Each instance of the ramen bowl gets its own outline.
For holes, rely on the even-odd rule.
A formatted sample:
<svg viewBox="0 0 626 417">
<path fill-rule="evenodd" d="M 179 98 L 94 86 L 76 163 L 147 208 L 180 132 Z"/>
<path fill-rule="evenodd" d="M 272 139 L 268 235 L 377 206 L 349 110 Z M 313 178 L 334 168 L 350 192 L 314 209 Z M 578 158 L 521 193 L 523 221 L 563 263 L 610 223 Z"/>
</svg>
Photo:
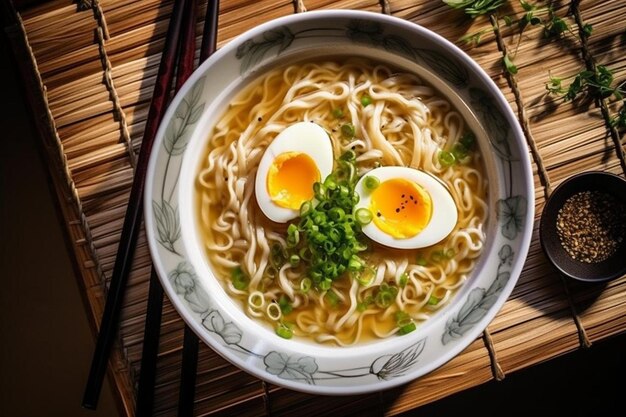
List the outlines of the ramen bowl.
<svg viewBox="0 0 626 417">
<path fill-rule="evenodd" d="M 213 350 L 238 367 L 262 379 L 287 388 L 315 394 L 344 395 L 378 391 L 400 385 L 431 372 L 458 354 L 479 336 L 507 299 L 518 278 L 528 250 L 534 214 L 534 196 L 532 174 L 521 131 L 503 95 L 485 72 L 470 58 L 451 43 L 434 33 L 407 21 L 374 13 L 351 11 L 319 11 L 288 16 L 265 23 L 237 37 L 202 64 L 188 80 L 172 102 L 159 129 L 149 164 L 145 195 L 146 228 L 152 257 L 165 291 L 184 320 Z M 485 244 L 475 268 L 447 305 L 408 334 L 345 347 L 328 346 L 298 339 L 283 339 L 261 324 L 249 318 L 218 282 L 208 261 L 196 222 L 194 187 L 202 155 L 213 127 L 237 92 L 269 69 L 282 63 L 342 55 L 363 57 L 414 73 L 431 85 L 458 110 L 476 135 L 488 180 L 488 222 L 484 224 Z"/>
</svg>

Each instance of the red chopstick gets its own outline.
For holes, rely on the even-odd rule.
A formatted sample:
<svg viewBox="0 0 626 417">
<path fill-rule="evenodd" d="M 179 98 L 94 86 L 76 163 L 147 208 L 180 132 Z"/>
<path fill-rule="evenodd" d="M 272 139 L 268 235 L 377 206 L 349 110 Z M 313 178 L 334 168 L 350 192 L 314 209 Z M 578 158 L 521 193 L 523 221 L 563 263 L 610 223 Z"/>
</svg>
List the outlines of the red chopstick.
<svg viewBox="0 0 626 417">
<path fill-rule="evenodd" d="M 111 349 L 116 333 L 124 292 L 131 266 L 142 217 L 144 183 L 148 162 L 156 132 L 165 111 L 167 98 L 172 84 L 177 47 L 182 24 L 183 10 L 187 0 L 175 0 L 174 8 L 168 29 L 143 138 L 124 222 L 117 254 L 98 337 L 82 402 L 83 408 L 96 409 Z"/>
</svg>

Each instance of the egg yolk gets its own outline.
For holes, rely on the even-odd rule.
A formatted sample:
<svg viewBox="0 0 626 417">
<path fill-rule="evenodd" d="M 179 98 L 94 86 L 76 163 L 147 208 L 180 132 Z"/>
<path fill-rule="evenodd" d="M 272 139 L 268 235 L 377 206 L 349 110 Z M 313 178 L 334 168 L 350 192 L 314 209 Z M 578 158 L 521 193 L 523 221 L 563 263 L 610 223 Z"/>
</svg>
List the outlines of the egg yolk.
<svg viewBox="0 0 626 417">
<path fill-rule="evenodd" d="M 401 178 L 396 178 L 382 182 L 372 193 L 370 207 L 375 225 L 382 231 L 396 238 L 410 238 L 421 232 L 430 222 L 432 215 L 432 201 L 430 196 L 422 187 L 411 181 Z"/>
<path fill-rule="evenodd" d="M 278 206 L 291 209 L 298 210 L 304 202 L 312 199 L 314 195 L 313 184 L 320 181 L 320 173 L 316 164 L 311 157 L 306 154 L 298 152 L 285 152 L 276 157 L 269 168 L 267 178 L 267 187 L 271 200 Z"/>
</svg>

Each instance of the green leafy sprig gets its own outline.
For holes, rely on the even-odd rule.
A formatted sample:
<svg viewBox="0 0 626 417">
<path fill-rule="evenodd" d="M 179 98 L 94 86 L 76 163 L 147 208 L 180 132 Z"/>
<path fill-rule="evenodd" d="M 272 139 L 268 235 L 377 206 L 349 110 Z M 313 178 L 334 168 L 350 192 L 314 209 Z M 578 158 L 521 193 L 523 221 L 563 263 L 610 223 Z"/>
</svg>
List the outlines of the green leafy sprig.
<svg viewBox="0 0 626 417">
<path fill-rule="evenodd" d="M 624 97 L 626 94 L 626 82 L 615 83 L 614 75 L 612 70 L 603 65 L 597 65 L 594 70 L 589 70 L 585 69 L 570 77 L 557 77 L 550 75 L 550 81 L 545 85 L 548 92 L 559 96 L 565 101 L 571 101 L 584 96 L 601 99 L 608 99 L 612 97 L 617 101 L 621 101 L 621 106 L 616 115 L 609 120 L 610 124 L 618 128 L 626 128 L 626 101 Z M 564 80 L 573 79 L 566 87 L 564 84 Z"/>
<path fill-rule="evenodd" d="M 443 0 L 447 5 L 455 9 L 462 9 L 465 13 L 473 18 L 482 15 L 488 14 L 493 12 L 508 1 L 506 0 Z"/>
</svg>

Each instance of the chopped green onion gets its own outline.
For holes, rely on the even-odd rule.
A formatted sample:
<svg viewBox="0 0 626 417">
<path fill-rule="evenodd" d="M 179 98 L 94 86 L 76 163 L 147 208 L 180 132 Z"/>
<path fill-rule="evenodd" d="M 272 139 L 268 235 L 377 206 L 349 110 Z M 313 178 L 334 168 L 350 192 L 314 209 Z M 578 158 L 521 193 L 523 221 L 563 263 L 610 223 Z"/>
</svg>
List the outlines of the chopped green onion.
<svg viewBox="0 0 626 417">
<path fill-rule="evenodd" d="M 412 319 L 409 314 L 403 311 L 398 311 L 395 313 L 396 323 L 398 327 L 402 327 L 412 322 Z"/>
<path fill-rule="evenodd" d="M 287 315 L 291 313 L 293 311 L 293 307 L 290 300 L 287 296 L 283 295 L 281 295 L 278 304 L 283 315 Z"/>
<path fill-rule="evenodd" d="M 338 207 L 334 207 L 329 211 L 328 216 L 331 220 L 336 221 L 340 221 L 344 219 L 346 215 L 345 211 L 342 208 Z"/>
<path fill-rule="evenodd" d="M 451 152 L 445 151 L 441 151 L 438 156 L 439 161 L 442 166 L 447 167 L 454 165 L 455 161 L 456 161 L 455 157 Z"/>
<path fill-rule="evenodd" d="M 396 314 L 396 323 L 399 329 L 399 334 L 404 335 L 413 331 L 416 329 L 416 326 L 409 314 L 403 311 L 397 311 Z"/>
<path fill-rule="evenodd" d="M 408 275 L 405 271 L 404 273 L 400 275 L 398 285 L 402 288 L 404 288 L 408 282 Z"/>
<path fill-rule="evenodd" d="M 374 303 L 374 298 L 370 295 L 366 297 L 365 298 L 362 302 L 357 303 L 357 310 L 360 312 L 362 312 L 366 310 L 370 305 Z"/>
<path fill-rule="evenodd" d="M 426 266 L 427 264 L 427 260 L 424 256 L 420 255 L 418 255 L 418 256 L 416 259 L 416 264 L 419 266 Z"/>
<path fill-rule="evenodd" d="M 360 101 L 362 106 L 365 107 L 372 103 L 372 99 L 369 95 L 365 94 L 361 97 Z"/>
<path fill-rule="evenodd" d="M 349 271 L 352 279 L 364 269 L 365 262 L 356 255 L 368 248 L 362 241 L 363 237 L 361 228 L 362 224 L 372 220 L 368 210 L 358 211 L 354 208 L 359 198 L 355 188 L 358 179 L 356 167 L 356 153 L 349 149 L 343 153 L 337 161 L 337 168 L 321 182 L 317 182 L 312 186 L 316 198 L 300 205 L 300 221 L 287 227 L 287 248 L 278 248 L 271 253 L 281 261 L 280 266 L 287 262 L 295 266 L 304 264 L 309 282 L 301 283 L 303 291 L 314 287 L 321 292 L 330 290 L 334 280 Z M 364 277 L 369 272 L 364 272 Z"/>
<path fill-rule="evenodd" d="M 332 111 L 333 118 L 334 117 L 338 119 L 342 118 L 344 115 L 343 110 L 340 108 L 334 108 Z"/>
<path fill-rule="evenodd" d="M 341 301 L 338 295 L 332 290 L 329 290 L 325 295 L 325 301 L 333 308 L 337 307 L 337 306 L 340 302 Z"/>
<path fill-rule="evenodd" d="M 294 224 L 290 224 L 288 227 L 287 232 L 288 236 L 287 237 L 287 243 L 288 247 L 294 247 L 298 245 L 300 239 L 299 236 L 299 232 L 298 227 Z"/>
<path fill-rule="evenodd" d="M 277 328 L 276 330 L 276 334 L 281 337 L 285 339 L 290 339 L 293 337 L 293 333 L 292 329 L 288 327 L 285 323 L 280 323 Z"/>
<path fill-rule="evenodd" d="M 312 283 L 310 279 L 305 277 L 300 282 L 300 289 L 303 293 L 307 293 L 310 289 L 312 285 Z"/>
<path fill-rule="evenodd" d="M 450 248 L 445 251 L 445 257 L 449 259 L 453 259 L 456 254 L 456 251 L 452 248 Z"/>
<path fill-rule="evenodd" d="M 394 286 L 391 286 L 385 283 L 381 284 L 378 292 L 375 297 L 375 303 L 378 307 L 382 308 L 386 308 L 390 306 L 396 296 L 398 292 L 398 288 Z"/>
<path fill-rule="evenodd" d="M 390 306 L 393 300 L 393 297 L 390 292 L 383 292 L 381 291 L 376 295 L 375 300 L 376 305 L 381 308 L 386 308 Z"/>
<path fill-rule="evenodd" d="M 341 126 L 341 132 L 344 137 L 348 139 L 354 138 L 355 134 L 355 127 L 350 123 L 346 123 Z"/>
<path fill-rule="evenodd" d="M 365 188 L 369 191 L 373 191 L 375 189 L 380 185 L 380 181 L 377 177 L 373 176 L 369 175 L 371 176 L 366 176 L 364 180 L 364 184 Z"/>
<path fill-rule="evenodd" d="M 356 161 L 356 154 L 353 150 L 349 149 L 348 149 L 341 155 L 339 159 L 342 161 L 348 162 L 352 162 L 352 163 Z"/>
<path fill-rule="evenodd" d="M 362 225 L 366 225 L 370 223 L 371 222 L 373 217 L 371 211 L 368 209 L 363 207 L 356 210 L 355 215 L 354 215 L 358 223 Z"/>
<path fill-rule="evenodd" d="M 332 281 L 329 279 L 325 279 L 319 283 L 319 286 L 321 290 L 325 291 L 329 290 L 332 284 Z"/>
<path fill-rule="evenodd" d="M 335 181 L 335 180 L 332 175 L 329 175 L 324 181 L 324 186 L 329 190 L 334 190 L 337 188 L 337 184 Z"/>
<path fill-rule="evenodd" d="M 358 256 L 354 255 L 352 255 L 348 263 L 348 270 L 353 271 L 359 271 L 363 268 L 363 264 L 361 260 Z"/>
<path fill-rule="evenodd" d="M 452 153 L 455 158 L 455 160 L 459 161 L 465 159 L 469 155 L 469 151 L 468 150 L 463 144 L 459 142 L 454 145 L 452 149 Z"/>
<path fill-rule="evenodd" d="M 411 322 L 399 328 L 399 329 L 398 333 L 401 335 L 405 335 L 412 332 L 416 330 L 416 326 L 415 323 Z"/>
<path fill-rule="evenodd" d="M 463 134 L 459 140 L 459 143 L 463 145 L 468 151 L 473 149 L 474 148 L 476 139 L 474 133 L 470 131 L 468 131 Z"/>
<path fill-rule="evenodd" d="M 314 194 L 315 192 L 315 197 L 319 200 L 324 200 L 326 196 L 326 188 L 322 183 L 318 182 L 315 182 L 313 186 Z"/>
<path fill-rule="evenodd" d="M 429 305 L 433 305 L 433 306 L 438 304 L 440 300 L 439 298 L 431 295 L 427 303 Z"/>
<path fill-rule="evenodd" d="M 302 247 L 299 251 L 298 254 L 301 259 L 305 261 L 310 261 L 312 255 L 311 250 L 310 248 L 305 246 L 306 247 Z"/>
<path fill-rule="evenodd" d="M 231 276 L 232 282 L 234 287 L 238 290 L 244 291 L 248 287 L 249 283 L 249 278 L 244 272 L 240 266 L 238 266 L 232 269 Z"/>
<path fill-rule="evenodd" d="M 368 287 L 373 281 L 377 272 L 373 268 L 369 267 L 365 267 L 358 271 L 353 271 L 351 274 L 353 278 L 357 280 L 361 286 Z"/>
<path fill-rule="evenodd" d="M 296 267 L 298 266 L 300 262 L 300 257 L 296 254 L 294 254 L 290 256 L 289 261 L 292 267 Z"/>
<path fill-rule="evenodd" d="M 306 201 L 301 205 L 300 212 L 300 216 L 303 217 L 308 213 L 310 212 L 310 211 L 313 207 L 311 201 Z"/>
</svg>

